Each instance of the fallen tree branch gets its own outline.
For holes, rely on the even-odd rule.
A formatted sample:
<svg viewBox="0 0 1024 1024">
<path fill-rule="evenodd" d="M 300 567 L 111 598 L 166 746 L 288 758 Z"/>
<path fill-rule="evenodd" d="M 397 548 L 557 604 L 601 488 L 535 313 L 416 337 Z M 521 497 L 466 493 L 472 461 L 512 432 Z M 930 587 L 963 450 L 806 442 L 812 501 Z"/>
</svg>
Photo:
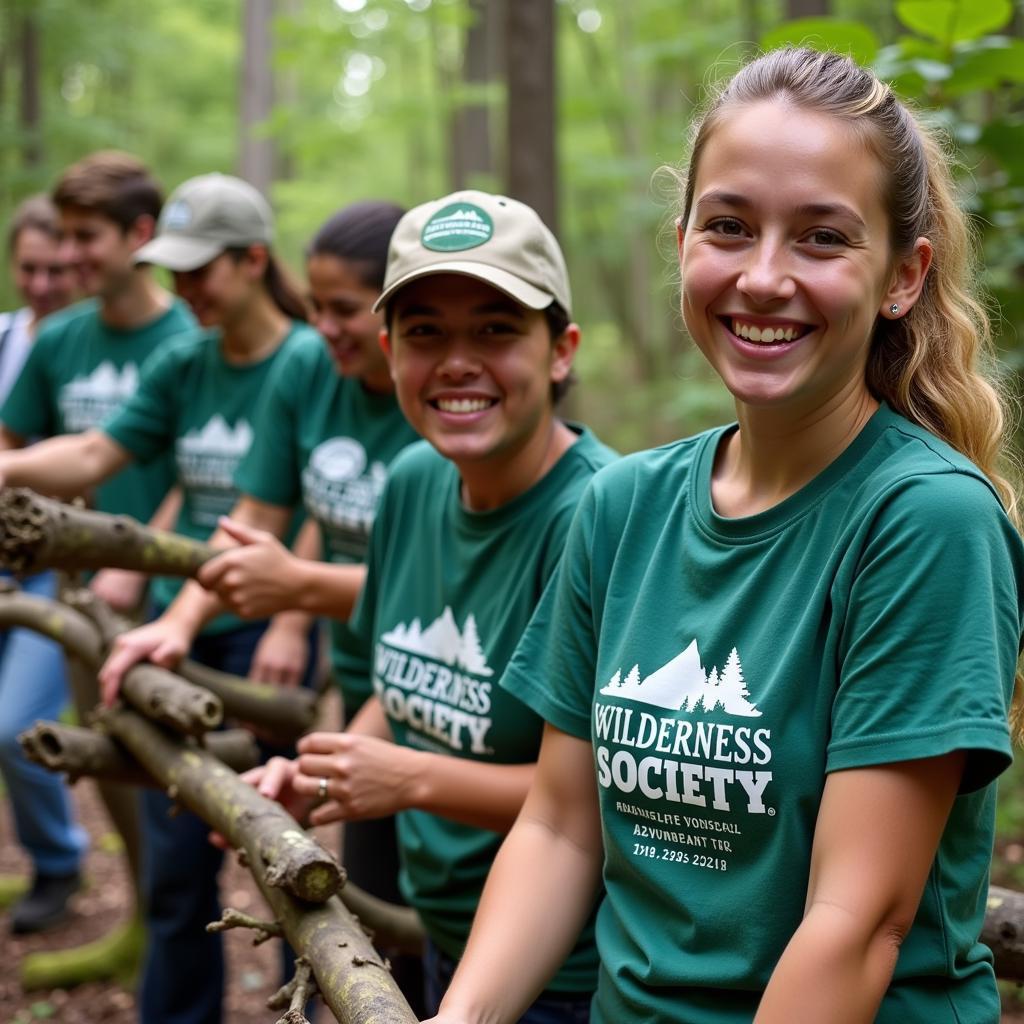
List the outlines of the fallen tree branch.
<svg viewBox="0 0 1024 1024">
<path fill-rule="evenodd" d="M 280 688 L 213 670 L 186 659 L 176 674 L 144 662 L 131 668 L 121 689 L 127 702 L 188 735 L 200 735 L 219 724 L 224 714 L 274 732 L 282 743 L 290 742 L 310 729 L 316 720 L 316 695 L 309 690 Z M 114 638 L 131 624 L 111 610 L 91 591 L 66 592 L 76 607 L 0 586 L 0 627 L 21 627 L 31 629 L 60 643 L 66 652 L 94 672 L 98 671 Z M 180 727 L 175 723 L 184 718 Z"/>
<path fill-rule="evenodd" d="M 283 1009 L 287 1011 L 277 1024 L 309 1024 L 303 1012 L 307 1002 L 318 992 L 315 978 L 308 960 L 304 957 L 298 957 L 295 962 L 295 972 L 292 978 L 267 1000 L 267 1008 L 276 1010 Z"/>
<path fill-rule="evenodd" d="M 117 742 L 93 729 L 40 721 L 18 737 L 27 758 L 53 771 L 64 773 L 73 782 L 84 776 L 131 785 L 151 787 L 159 785 Z M 205 748 L 234 771 L 242 772 L 259 764 L 259 750 L 252 735 L 243 728 L 209 733 L 205 738 Z"/>
<path fill-rule="evenodd" d="M 297 687 L 287 688 L 242 678 L 211 668 L 185 658 L 176 668 L 176 673 L 186 680 L 211 692 L 221 701 L 226 713 L 239 720 L 273 732 L 275 741 L 283 745 L 292 742 L 312 729 L 316 721 L 318 709 L 317 694 L 311 690 Z"/>
<path fill-rule="evenodd" d="M 232 908 L 227 908 L 222 911 L 221 919 L 206 924 L 206 932 L 215 933 L 240 928 L 252 930 L 257 933 L 252 942 L 253 946 L 258 946 L 272 938 L 283 936 L 283 929 L 277 921 L 264 921 L 243 913 Z"/>
<path fill-rule="evenodd" d="M 0 564 L 17 574 L 32 574 L 51 567 L 71 571 L 111 568 L 131 569 L 155 575 L 194 576 L 200 566 L 218 553 L 207 545 L 173 533 L 148 527 L 127 516 L 115 516 L 69 505 L 42 496 L 26 488 L 8 488 L 0 492 Z"/>
<path fill-rule="evenodd" d="M 259 866 L 271 885 L 282 887 L 301 900 L 311 903 L 322 903 L 337 891 L 343 881 L 343 872 L 332 855 L 303 831 L 280 805 L 261 796 L 206 750 L 182 743 L 137 714 L 126 711 L 102 712 L 100 722 L 165 789 L 173 790 L 176 800 L 203 818 L 235 848 L 245 848 L 252 870 Z"/>
<path fill-rule="evenodd" d="M 996 886 L 990 886 L 981 940 L 993 951 L 996 976 L 1002 980 L 1024 982 L 1024 894 Z"/>
<path fill-rule="evenodd" d="M 196 813 L 245 855 L 246 863 L 293 949 L 310 960 L 323 999 L 341 1024 L 415 1024 L 416 1019 L 358 922 L 339 899 L 332 895 L 342 882 L 342 871 L 332 856 L 312 841 L 280 806 L 260 796 L 208 753 L 164 732 L 131 711 L 105 713 L 105 726 L 166 787 L 174 787 L 177 799 Z"/>
<path fill-rule="evenodd" d="M 421 920 L 413 908 L 390 903 L 367 893 L 348 880 L 338 896 L 369 933 L 376 946 L 396 955 L 401 954 L 422 955 L 426 935 Z"/>
<path fill-rule="evenodd" d="M 142 662 L 128 670 L 122 683 L 121 695 L 124 700 L 150 717 L 185 735 L 200 736 L 217 727 L 223 719 L 223 708 L 220 700 L 209 692 L 157 666 Z M 8 591 L 0 595 L 0 626 L 19 626 L 32 629 L 60 643 L 70 655 L 77 658 L 93 671 L 98 671 L 103 662 L 107 646 L 95 623 L 81 611 L 45 598 Z"/>
</svg>

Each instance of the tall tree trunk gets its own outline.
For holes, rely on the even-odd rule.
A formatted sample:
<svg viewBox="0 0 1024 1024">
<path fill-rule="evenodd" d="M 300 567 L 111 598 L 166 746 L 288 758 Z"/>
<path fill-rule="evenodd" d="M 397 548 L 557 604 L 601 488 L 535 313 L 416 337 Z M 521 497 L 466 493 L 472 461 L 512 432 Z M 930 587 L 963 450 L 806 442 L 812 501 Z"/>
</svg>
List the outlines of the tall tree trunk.
<svg viewBox="0 0 1024 1024">
<path fill-rule="evenodd" d="M 274 169 L 274 147 L 271 139 L 259 136 L 259 130 L 269 117 L 273 107 L 272 36 L 273 0 L 243 0 L 243 44 L 241 86 L 239 102 L 240 130 L 239 161 L 239 174 L 265 195 L 269 195 Z"/>
<path fill-rule="evenodd" d="M 761 34 L 761 0 L 740 0 L 742 32 L 743 38 L 748 43 L 751 53 L 756 52 Z"/>
<path fill-rule="evenodd" d="M 786 18 L 791 19 L 810 17 L 827 16 L 830 12 L 829 0 L 786 0 Z"/>
<path fill-rule="evenodd" d="M 23 137 L 22 150 L 24 167 L 31 169 L 40 167 L 43 159 L 42 140 L 42 111 L 40 81 L 40 33 L 35 13 L 28 11 L 21 18 L 19 36 L 19 52 L 21 67 L 19 122 Z"/>
<path fill-rule="evenodd" d="M 532 206 L 553 232 L 558 233 L 558 185 L 555 140 L 556 103 L 555 90 L 555 0 L 515 0 L 506 4 L 506 61 L 508 117 L 507 139 L 508 191 L 510 195 Z"/>
<path fill-rule="evenodd" d="M 450 166 L 453 189 L 467 188 L 481 177 L 493 174 L 494 166 L 489 106 L 477 98 L 457 105 L 451 116 Z M 465 33 L 462 64 L 462 81 L 466 86 L 483 87 L 494 78 L 494 38 L 503 13 L 503 0 L 468 0 L 473 20 Z"/>
</svg>

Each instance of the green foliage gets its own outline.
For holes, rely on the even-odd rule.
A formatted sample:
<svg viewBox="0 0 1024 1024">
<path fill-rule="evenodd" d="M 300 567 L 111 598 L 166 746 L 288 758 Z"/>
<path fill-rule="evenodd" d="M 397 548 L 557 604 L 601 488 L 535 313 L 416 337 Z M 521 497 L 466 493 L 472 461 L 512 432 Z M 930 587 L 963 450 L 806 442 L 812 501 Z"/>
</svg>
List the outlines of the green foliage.
<svg viewBox="0 0 1024 1024">
<path fill-rule="evenodd" d="M 862 64 L 870 64 L 874 59 L 879 48 L 878 38 L 872 30 L 862 23 L 835 18 L 821 17 L 800 19 L 786 22 L 762 36 L 761 47 L 766 50 L 777 48 L 788 44 L 838 52 L 846 54 Z"/>
</svg>

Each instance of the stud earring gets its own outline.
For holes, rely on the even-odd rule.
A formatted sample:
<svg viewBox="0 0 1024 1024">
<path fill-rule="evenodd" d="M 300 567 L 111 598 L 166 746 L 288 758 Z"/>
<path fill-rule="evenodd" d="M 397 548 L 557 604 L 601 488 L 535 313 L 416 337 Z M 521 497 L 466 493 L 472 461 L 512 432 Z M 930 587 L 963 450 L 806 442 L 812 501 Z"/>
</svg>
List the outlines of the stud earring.
<svg viewBox="0 0 1024 1024">
<path fill-rule="evenodd" d="M 897 316 L 900 312 L 900 306 L 896 303 L 892 303 L 890 307 L 889 306 L 889 311 L 893 316 Z"/>
</svg>

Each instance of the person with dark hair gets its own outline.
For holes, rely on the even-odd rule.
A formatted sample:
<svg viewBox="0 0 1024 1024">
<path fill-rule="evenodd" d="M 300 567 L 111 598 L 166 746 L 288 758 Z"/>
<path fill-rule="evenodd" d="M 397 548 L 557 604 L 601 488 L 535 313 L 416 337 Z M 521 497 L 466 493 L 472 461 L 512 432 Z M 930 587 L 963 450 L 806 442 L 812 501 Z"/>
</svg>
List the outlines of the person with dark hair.
<svg viewBox="0 0 1024 1024">
<path fill-rule="evenodd" d="M 40 323 L 26 359 L 0 409 L 0 451 L 20 448 L 32 439 L 88 430 L 98 425 L 136 390 L 140 365 L 169 338 L 191 327 L 190 313 L 133 260 L 136 250 L 152 238 L 163 195 L 143 164 L 128 154 L 102 151 L 85 158 L 64 171 L 53 192 L 62 238 L 59 253 L 48 231 L 38 234 L 42 220 L 32 217 L 36 229 L 17 233 L 19 245 L 29 238 L 46 243 L 49 260 L 67 261 L 74 283 L 91 298 L 49 315 Z M 168 527 L 175 503 L 163 500 L 174 480 L 168 457 L 144 467 L 129 467 L 93 492 L 94 503 L 102 511 L 127 514 Z M 19 931 L 37 930 L 65 916 L 68 894 L 80 885 L 78 868 L 82 839 L 70 834 L 59 857 L 36 865 L 31 891 L 12 916 L 12 926 Z M 139 605 L 147 580 L 142 574 L 110 570 L 92 576 L 90 587 L 122 611 Z M 124 839 L 132 867 L 136 868 L 136 792 L 105 784 L 99 790 Z M 5 682 L 3 702 L 8 709 L 39 696 L 50 686 L 53 694 L 67 692 L 55 675 L 46 686 L 25 674 L 16 683 Z M 8 767 L 21 757 L 15 737 L 23 726 L 5 717 L 3 746 Z M 42 814 L 47 804 L 33 802 L 29 787 L 10 787 L 17 805 L 24 791 L 32 812 Z M 136 945 L 136 922 L 130 922 L 113 940 Z M 92 705 L 92 700 L 76 695 L 76 703 Z"/>
<path fill-rule="evenodd" d="M 253 444 L 235 475 L 241 498 L 212 542 L 227 545 L 246 543 L 230 554 L 232 609 L 247 616 L 287 612 L 300 621 L 322 613 L 332 616 L 332 661 L 338 658 L 339 638 L 362 583 L 369 532 L 391 460 L 418 437 L 401 414 L 379 338 L 383 318 L 372 310 L 383 285 L 389 239 L 404 210 L 386 201 L 362 201 L 340 210 L 319 229 L 306 254 L 314 323 L 323 337 L 297 346 L 280 361 L 266 383 L 255 419 Z M 225 609 L 217 594 L 190 582 L 157 620 L 120 637 L 101 675 L 108 699 L 128 667 L 143 658 L 171 668 L 189 648 L 205 622 Z M 399 902 L 393 818 L 345 828 L 343 861 L 350 879 L 377 897 Z M 272 539 L 284 536 L 294 508 L 301 503 L 319 529 L 318 550 L 307 549 L 308 561 L 295 558 Z M 395 977 L 411 999 L 417 999 L 421 982 L 413 958 L 393 957 Z M 351 722 L 367 695 L 366 688 L 342 684 L 344 717 Z M 275 669 L 280 674 L 291 671 L 286 650 Z"/>
<path fill-rule="evenodd" d="M 424 960 L 426 1008 L 435 1010 L 464 944 L 490 862 L 523 803 L 543 729 L 539 716 L 495 685 L 561 556 L 564 538 L 580 494 L 595 471 L 616 457 L 585 428 L 567 424 L 555 413 L 554 386 L 568 379 L 581 332 L 573 321 L 552 336 L 548 311 L 572 309 L 568 276 L 559 245 L 533 209 L 508 197 L 468 189 L 414 208 L 401 220 L 392 239 L 385 283 L 375 308 L 386 310 L 383 337 L 400 406 L 425 440 L 403 451 L 390 472 L 371 535 L 366 580 L 345 635 L 339 669 L 348 687 L 360 680 L 372 693 L 347 732 L 317 732 L 299 741 L 299 760 L 274 759 L 247 779 L 313 824 L 360 821 L 397 815 L 402 894 L 422 919 L 428 938 Z M 585 1022 L 597 967 L 592 937 L 585 935 L 568 955 L 560 972 L 523 1018 L 532 1024 Z"/>
<path fill-rule="evenodd" d="M 77 887 L 86 837 L 76 824 L 65 781 L 25 759 L 17 737 L 36 720 L 57 718 L 70 699 L 61 647 L 33 631 L 21 628 L 0 632 L 0 769 L 11 805 L 17 839 L 31 861 L 33 882 L 30 892 L 21 896 L 20 888 L 3 879 L 0 904 L 20 895 L 11 910 L 10 926 L 14 932 L 35 932 L 54 926 L 66 915 L 69 897 Z M 17 207 L 7 234 L 14 286 L 27 305 L 16 311 L 0 314 L 0 402 L 7 395 L 23 366 L 43 318 L 69 304 L 74 294 L 73 274 L 62 248 L 58 212 L 46 195 L 30 197 Z M 19 581 L 22 591 L 53 598 L 56 588 L 55 573 L 42 573 Z"/>
<path fill-rule="evenodd" d="M 256 189 L 237 178 L 214 173 L 190 179 L 173 192 L 160 216 L 156 237 L 135 252 L 136 263 L 166 266 L 172 272 L 176 291 L 190 304 L 200 326 L 161 348 L 141 367 L 136 393 L 98 428 L 45 441 L 21 451 L 0 456 L 2 480 L 68 496 L 101 482 L 132 461 L 147 464 L 171 452 L 183 498 L 175 529 L 186 536 L 205 540 L 239 499 L 233 475 L 250 448 L 261 390 L 278 363 L 303 343 L 320 344 L 315 331 L 304 321 L 305 306 L 271 253 L 273 219 L 269 205 Z M 191 813 L 169 818 L 171 800 L 155 789 L 142 793 L 144 858 L 143 889 L 148 940 L 140 994 L 140 1015 L 146 1023 L 219 1020 L 224 983 L 221 936 L 206 934 L 204 925 L 220 916 L 216 877 L 223 856 L 206 842 L 206 826 Z M 247 623 L 225 613 L 207 624 L 191 645 L 191 657 L 219 670 L 287 685 L 308 684 L 316 668 L 316 636 L 308 617 L 287 615 Z M 174 600 L 181 581 L 159 578 L 153 582 L 152 600 L 160 611 Z M 286 674 L 279 673 L 280 651 L 299 651 Z"/>
<path fill-rule="evenodd" d="M 984 307 L 973 290 L 967 221 L 938 138 L 872 72 L 837 54 L 784 47 L 741 68 L 697 122 L 677 227 L 683 318 L 696 345 L 733 395 L 738 422 L 624 460 L 595 477 L 580 507 L 558 572 L 502 681 L 549 722 L 531 792 L 492 870 L 464 959 L 433 1024 L 510 1024 L 553 970 L 586 917 L 603 873 L 605 892 L 596 927 L 602 967 L 592 1011 L 595 1024 L 640 1020 L 674 1024 L 872 1024 L 995 1022 L 1001 1013 L 990 953 L 980 941 L 994 833 L 995 779 L 1011 762 L 1010 711 L 1024 620 L 1024 548 L 1015 523 L 1018 494 L 999 462 L 1009 438 L 1003 403 L 987 371 L 990 342 Z"/>
</svg>

